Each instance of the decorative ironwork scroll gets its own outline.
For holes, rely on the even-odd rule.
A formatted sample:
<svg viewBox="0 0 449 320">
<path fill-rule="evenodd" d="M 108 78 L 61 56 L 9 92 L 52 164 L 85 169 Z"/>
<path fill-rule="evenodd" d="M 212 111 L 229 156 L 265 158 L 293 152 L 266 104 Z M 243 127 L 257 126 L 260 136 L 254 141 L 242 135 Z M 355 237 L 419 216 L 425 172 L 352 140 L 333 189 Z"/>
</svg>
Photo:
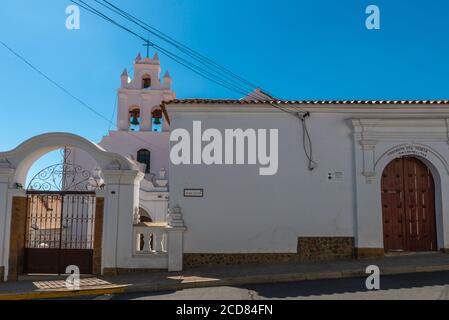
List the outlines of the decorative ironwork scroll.
<svg viewBox="0 0 449 320">
<path fill-rule="evenodd" d="M 91 171 L 85 169 L 79 165 L 68 162 L 72 150 L 66 147 L 61 150 L 63 161 L 60 163 L 48 166 L 37 173 L 28 183 L 27 190 L 32 191 L 57 191 L 64 192 L 68 191 L 77 192 L 93 191 L 97 189 L 102 189 L 103 185 L 100 184 L 101 178 L 93 176 Z"/>
</svg>

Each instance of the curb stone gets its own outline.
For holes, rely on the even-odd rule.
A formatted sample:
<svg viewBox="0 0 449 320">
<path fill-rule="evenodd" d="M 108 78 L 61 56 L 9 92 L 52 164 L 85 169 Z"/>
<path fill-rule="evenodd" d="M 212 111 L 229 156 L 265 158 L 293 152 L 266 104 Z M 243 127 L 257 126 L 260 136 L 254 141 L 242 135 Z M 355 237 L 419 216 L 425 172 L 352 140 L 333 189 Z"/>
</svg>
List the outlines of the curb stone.
<svg viewBox="0 0 449 320">
<path fill-rule="evenodd" d="M 73 297 L 82 297 L 104 295 L 109 294 L 144 293 L 166 291 L 173 291 L 186 289 L 212 287 L 261 284 L 280 283 L 284 283 L 300 281 L 307 281 L 333 279 L 355 278 L 366 277 L 365 269 L 353 269 L 355 270 L 332 272 L 296 273 L 245 276 L 223 279 L 209 279 L 185 280 L 179 283 L 163 283 L 165 282 L 130 285 L 122 285 L 105 288 L 88 288 L 75 291 L 62 290 L 56 291 L 38 291 L 21 293 L 5 294 L 0 294 L 0 300 L 21 300 L 44 299 L 51 299 Z M 391 267 L 381 268 L 381 275 L 391 275 L 434 272 L 449 271 L 449 265 L 436 265 L 434 266 L 408 267 Z"/>
</svg>

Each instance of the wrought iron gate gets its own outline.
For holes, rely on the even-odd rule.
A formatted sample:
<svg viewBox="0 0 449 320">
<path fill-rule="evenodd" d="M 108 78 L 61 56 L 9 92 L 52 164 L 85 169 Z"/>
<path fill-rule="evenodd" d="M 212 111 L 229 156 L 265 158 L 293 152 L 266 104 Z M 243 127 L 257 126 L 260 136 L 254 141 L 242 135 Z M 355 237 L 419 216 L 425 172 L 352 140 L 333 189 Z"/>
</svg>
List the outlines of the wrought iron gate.
<svg viewBox="0 0 449 320">
<path fill-rule="evenodd" d="M 64 159 L 62 163 L 50 166 L 41 171 L 30 181 L 27 191 L 27 214 L 25 236 L 24 263 L 24 273 L 54 274 L 65 274 L 67 266 L 74 265 L 78 267 L 81 274 L 91 274 L 93 267 L 94 235 L 95 225 L 95 210 L 96 198 L 94 190 L 98 187 L 88 171 L 68 162 L 68 150 L 64 149 Z"/>
<path fill-rule="evenodd" d="M 36 193 L 30 192 L 28 196 L 28 204 L 26 225 L 25 252 L 24 267 L 26 273 L 64 274 L 67 266 L 76 264 L 82 274 L 91 274 L 93 263 L 93 246 L 95 219 L 95 194 L 81 193 Z"/>
</svg>

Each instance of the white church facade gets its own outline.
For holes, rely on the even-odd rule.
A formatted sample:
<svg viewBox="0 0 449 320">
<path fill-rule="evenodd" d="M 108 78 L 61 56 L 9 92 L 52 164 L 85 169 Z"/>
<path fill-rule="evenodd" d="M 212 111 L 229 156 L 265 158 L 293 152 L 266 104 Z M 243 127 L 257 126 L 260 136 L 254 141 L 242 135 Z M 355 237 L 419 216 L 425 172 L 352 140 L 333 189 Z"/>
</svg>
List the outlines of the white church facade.
<svg viewBox="0 0 449 320">
<path fill-rule="evenodd" d="M 223 162 L 196 165 L 186 164 L 170 166 L 170 203 L 182 207 L 187 230 L 185 235 L 184 256 L 187 264 L 227 261 L 240 263 L 250 261 L 311 260 L 360 257 L 382 257 L 385 253 L 404 252 L 448 251 L 449 245 L 449 101 L 264 101 L 191 99 L 171 101 L 165 104 L 170 120 L 172 131 L 180 128 L 195 136 L 192 123 L 201 122 L 203 132 L 212 129 L 224 134 L 228 129 L 273 129 L 278 131 L 278 154 L 276 175 L 260 175 L 260 164 L 228 165 Z M 186 197 L 185 192 L 190 189 L 201 190 L 201 197 Z M 279 108 L 297 111 L 298 115 L 281 112 Z M 259 138 L 248 133 L 245 142 Z M 210 137 L 203 140 L 203 146 L 211 142 Z M 301 119 L 305 115 L 307 132 Z M 179 142 L 174 140 L 172 146 Z"/>
<path fill-rule="evenodd" d="M 177 271 L 195 266 L 383 257 L 387 253 L 449 251 L 449 147 L 449 101 L 279 101 L 259 91 L 255 100 L 252 93 L 240 100 L 176 99 L 168 72 L 161 78 L 161 68 L 158 56 L 142 58 L 139 54 L 135 60 L 132 79 L 126 69 L 122 74 L 117 100 L 117 130 L 110 131 L 97 145 L 83 138 L 82 134 L 52 133 L 34 137 L 10 151 L 0 152 L 0 279 L 14 281 L 23 273 L 49 271 L 63 273 L 68 265 L 81 264 L 82 273 L 109 274 L 153 270 Z M 48 152 L 62 148 L 68 150 L 64 162 L 48 175 L 62 174 L 70 183 L 52 189 L 43 182 L 35 187 L 26 184 L 28 171 L 34 162 Z M 72 234 L 73 223 L 88 209 L 85 227 Z M 83 245 L 68 237 L 63 247 L 61 237 L 82 234 Z M 188 137 L 187 149 L 178 149 L 183 134 Z M 46 265 L 44 261 L 60 261 L 57 267 Z M 53 221 L 50 228 L 45 227 L 46 216 Z M 238 133 L 230 138 L 225 138 L 229 132 Z M 44 173 L 36 178 L 48 178 Z"/>
</svg>

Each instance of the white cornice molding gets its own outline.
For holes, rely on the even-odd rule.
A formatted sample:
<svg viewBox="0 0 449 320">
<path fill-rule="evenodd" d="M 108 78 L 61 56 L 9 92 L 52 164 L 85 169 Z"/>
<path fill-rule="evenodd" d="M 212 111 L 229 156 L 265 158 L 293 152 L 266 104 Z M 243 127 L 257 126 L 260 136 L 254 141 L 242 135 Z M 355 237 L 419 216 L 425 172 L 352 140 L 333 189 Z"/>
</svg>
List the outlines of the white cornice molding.
<svg viewBox="0 0 449 320">
<path fill-rule="evenodd" d="M 419 118 L 412 118 L 408 117 L 400 118 L 394 117 L 396 118 L 370 118 L 356 119 L 358 118 L 349 119 L 349 123 L 353 130 L 353 134 L 356 140 L 402 140 L 404 139 L 409 140 L 413 139 L 427 141 L 449 141 L 449 117 L 445 118 L 435 117 Z"/>
<path fill-rule="evenodd" d="M 354 143 L 360 145 L 361 149 L 361 158 L 355 161 L 361 161 L 362 171 L 362 175 L 365 176 L 367 183 L 371 183 L 376 176 L 376 170 L 379 170 L 377 164 L 389 151 L 397 149 L 405 148 L 406 152 L 413 154 L 415 147 L 424 148 L 430 152 L 433 156 L 439 160 L 448 171 L 448 165 L 444 158 L 431 148 L 418 142 L 445 142 L 449 144 L 449 117 L 436 117 L 427 115 L 421 118 L 408 117 L 399 117 L 397 116 L 389 118 L 384 116 L 376 118 L 351 118 L 347 120 L 348 125 L 352 128 L 354 139 Z M 384 141 L 390 141 L 405 142 L 394 147 L 379 157 L 377 155 L 379 151 L 376 147 L 378 143 Z"/>
<path fill-rule="evenodd" d="M 368 115 L 376 115 L 375 118 L 421 118 L 432 117 L 437 118 L 441 117 L 445 118 L 449 118 L 449 106 L 441 105 L 426 105 L 422 104 L 410 105 L 364 105 L 358 104 L 336 105 L 320 105 L 293 104 L 289 105 L 279 105 L 277 106 L 291 109 L 296 109 L 300 112 L 307 111 L 313 113 L 325 113 L 350 114 L 350 118 L 362 118 Z M 279 109 L 269 104 L 247 104 L 215 103 L 208 104 L 200 103 L 172 103 L 168 102 L 165 105 L 168 111 L 172 113 L 185 112 L 185 113 L 194 112 L 204 112 L 209 114 L 212 112 L 235 112 L 268 113 L 279 112 Z"/>
</svg>

